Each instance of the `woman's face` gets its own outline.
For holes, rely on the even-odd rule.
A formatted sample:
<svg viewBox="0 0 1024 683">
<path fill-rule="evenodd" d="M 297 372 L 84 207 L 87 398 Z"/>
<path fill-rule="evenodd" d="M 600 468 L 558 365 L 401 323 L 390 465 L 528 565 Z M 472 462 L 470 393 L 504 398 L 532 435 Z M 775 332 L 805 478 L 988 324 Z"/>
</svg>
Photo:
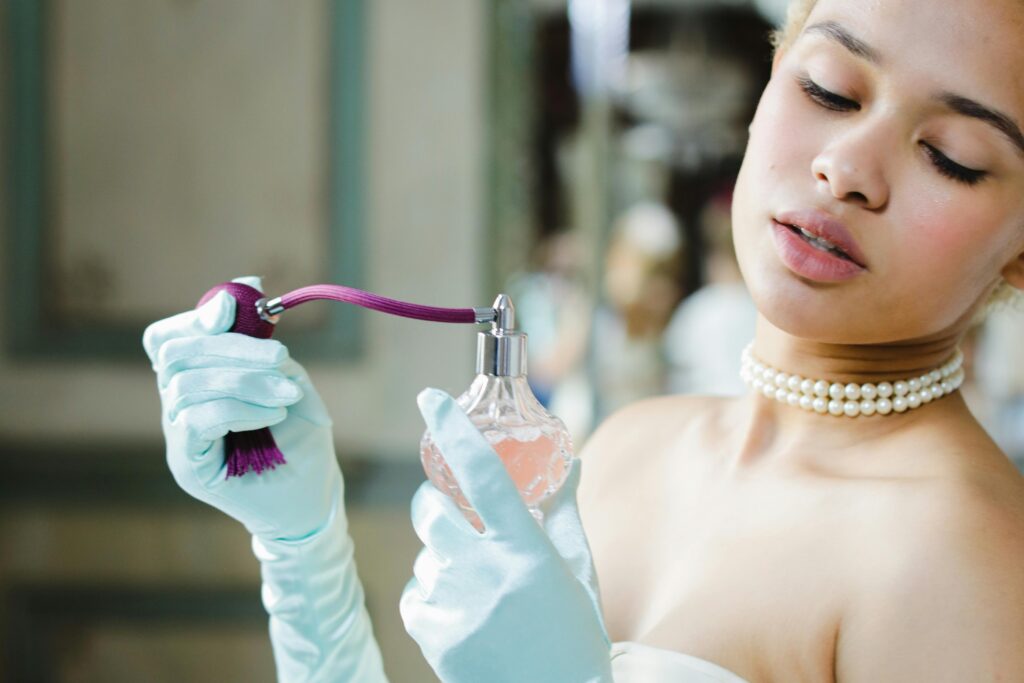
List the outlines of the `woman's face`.
<svg viewBox="0 0 1024 683">
<path fill-rule="evenodd" d="M 930 338 L 959 333 L 998 280 L 1001 270 L 1024 252 L 1024 44 L 1024 2 L 1020 0 L 902 0 L 886 2 L 819 0 L 800 37 L 778 57 L 755 117 L 734 200 L 733 226 L 739 264 L 760 312 L 777 328 L 816 341 L 866 344 Z M 826 255 L 784 223 L 800 223 L 814 232 L 815 216 L 840 222 L 857 247 L 846 246 L 846 256 Z"/>
</svg>

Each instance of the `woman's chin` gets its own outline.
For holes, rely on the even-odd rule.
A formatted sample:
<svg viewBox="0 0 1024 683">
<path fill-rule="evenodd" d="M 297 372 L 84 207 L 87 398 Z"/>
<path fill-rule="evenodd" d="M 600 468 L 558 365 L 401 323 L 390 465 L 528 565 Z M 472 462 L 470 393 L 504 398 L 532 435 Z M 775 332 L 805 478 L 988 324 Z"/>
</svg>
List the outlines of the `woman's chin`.
<svg viewBox="0 0 1024 683">
<path fill-rule="evenodd" d="M 823 343 L 861 344 L 879 343 L 885 334 L 877 327 L 878 318 L 865 309 L 847 292 L 843 292 L 841 287 L 815 288 L 790 277 L 763 278 L 748 285 L 759 314 L 774 327 L 792 336 Z"/>
</svg>

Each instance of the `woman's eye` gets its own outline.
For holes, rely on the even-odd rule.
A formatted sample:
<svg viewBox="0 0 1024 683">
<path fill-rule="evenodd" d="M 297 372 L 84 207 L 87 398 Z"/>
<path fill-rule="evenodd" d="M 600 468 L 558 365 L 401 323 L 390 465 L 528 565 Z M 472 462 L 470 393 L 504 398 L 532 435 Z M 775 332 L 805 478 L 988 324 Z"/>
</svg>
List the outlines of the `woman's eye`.
<svg viewBox="0 0 1024 683">
<path fill-rule="evenodd" d="M 951 160 L 930 144 L 921 142 L 933 164 L 941 174 L 954 180 L 969 185 L 974 185 L 979 182 L 987 176 L 987 172 L 965 167 Z"/>
<path fill-rule="evenodd" d="M 807 77 L 799 77 L 797 80 L 800 87 L 813 101 L 826 108 L 835 111 L 856 111 L 860 109 L 860 105 L 856 102 L 842 97 L 834 93 L 823 88 Z"/>
<path fill-rule="evenodd" d="M 987 172 L 966 167 L 954 162 L 930 144 L 921 142 L 932 164 L 942 175 L 955 181 L 968 185 L 975 185 L 987 176 Z M 822 87 L 806 76 L 796 78 L 799 86 L 811 100 L 827 109 L 840 112 L 858 111 L 862 108 L 859 103 L 840 96 Z"/>
</svg>

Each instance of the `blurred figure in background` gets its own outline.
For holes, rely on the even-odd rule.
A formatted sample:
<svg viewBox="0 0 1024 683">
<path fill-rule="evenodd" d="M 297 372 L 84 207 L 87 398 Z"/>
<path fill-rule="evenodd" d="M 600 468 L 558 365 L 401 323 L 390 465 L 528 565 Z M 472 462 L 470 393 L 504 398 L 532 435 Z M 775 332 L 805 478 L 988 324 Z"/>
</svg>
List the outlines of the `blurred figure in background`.
<svg viewBox="0 0 1024 683">
<path fill-rule="evenodd" d="M 706 250 L 705 259 L 706 284 L 683 301 L 676 310 L 666 330 L 664 350 L 668 365 L 668 391 L 672 393 L 689 393 L 719 395 L 736 395 L 744 393 L 745 386 L 739 376 L 742 347 L 754 336 L 756 310 L 739 271 L 732 239 L 731 212 L 732 186 L 720 191 L 711 198 L 701 213 L 699 226 Z"/>
<path fill-rule="evenodd" d="M 680 285 L 684 244 L 678 222 L 669 209 L 659 202 L 645 201 L 634 205 L 623 213 L 616 222 L 606 255 L 603 284 L 606 304 L 599 306 L 595 314 L 592 354 L 596 415 L 600 418 L 633 401 L 666 392 L 666 362 L 663 354 L 662 337 L 666 326 L 683 293 Z"/>
<path fill-rule="evenodd" d="M 1009 306 L 992 311 L 979 331 L 976 344 L 975 375 L 978 393 L 971 405 L 999 445 L 1014 461 L 1018 468 L 1024 471 L 1024 346 L 1020 343 L 1024 336 L 1024 311 Z"/>
<path fill-rule="evenodd" d="M 593 422 L 592 402 L 589 396 L 585 375 L 585 360 L 592 317 L 591 301 L 581 280 L 580 269 L 582 255 L 577 237 L 572 231 L 562 231 L 544 237 L 534 249 L 532 268 L 527 272 L 512 276 L 507 289 L 516 303 L 518 323 L 530 339 L 529 373 L 528 380 L 531 388 L 540 402 L 562 418 L 576 443 L 580 443 Z"/>
</svg>

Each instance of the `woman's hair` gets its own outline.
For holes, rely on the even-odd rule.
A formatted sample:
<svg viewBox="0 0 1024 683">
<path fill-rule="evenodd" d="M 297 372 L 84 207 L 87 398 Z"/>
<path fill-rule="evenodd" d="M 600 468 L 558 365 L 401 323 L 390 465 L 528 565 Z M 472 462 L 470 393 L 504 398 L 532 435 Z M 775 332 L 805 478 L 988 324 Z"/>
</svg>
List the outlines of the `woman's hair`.
<svg viewBox="0 0 1024 683">
<path fill-rule="evenodd" d="M 787 19 L 781 27 L 772 32 L 771 37 L 772 46 L 776 51 L 788 48 L 795 40 L 802 30 L 808 17 L 816 4 L 817 0 L 791 0 L 787 10 Z"/>
<path fill-rule="evenodd" d="M 771 41 L 773 48 L 776 52 L 789 48 L 800 34 L 818 0 L 791 0 L 787 10 L 787 18 L 783 25 L 771 33 Z M 974 322 L 979 324 L 991 310 L 1008 306 L 1024 310 L 1024 292 L 1017 289 L 1001 278 L 999 284 L 993 292 L 985 306 L 980 310 Z"/>
</svg>

